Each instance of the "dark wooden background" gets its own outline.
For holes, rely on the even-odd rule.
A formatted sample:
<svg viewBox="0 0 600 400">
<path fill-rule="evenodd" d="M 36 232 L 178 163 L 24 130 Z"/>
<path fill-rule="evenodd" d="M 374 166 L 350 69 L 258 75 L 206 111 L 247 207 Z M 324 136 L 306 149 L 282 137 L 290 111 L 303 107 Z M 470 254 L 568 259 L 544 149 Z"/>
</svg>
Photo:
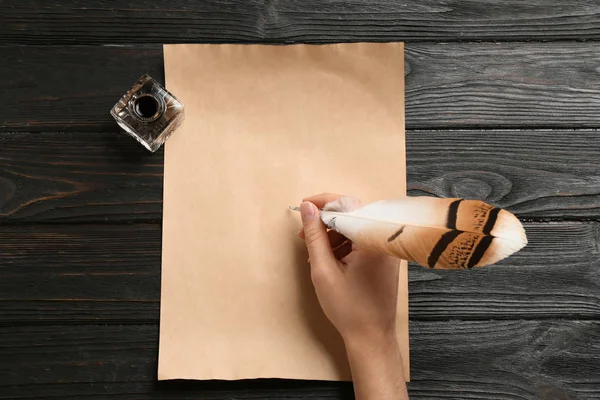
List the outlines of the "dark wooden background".
<svg viewBox="0 0 600 400">
<path fill-rule="evenodd" d="M 352 399 L 352 385 L 341 383 L 265 380 L 234 382 L 156 383 L 159 306 L 163 153 L 150 154 L 119 130 L 107 111 L 144 71 L 163 80 L 162 43 L 319 43 L 357 41 L 405 41 L 408 181 L 411 195 L 456 196 L 482 199 L 511 210 L 524 220 L 531 243 L 526 249 L 497 266 L 465 272 L 442 272 L 410 267 L 410 303 L 412 368 L 411 399 L 600 399 L 600 3 L 595 0 L 440 0 L 403 1 L 383 0 L 216 0 L 204 1 L 0 0 L 0 399 Z"/>
</svg>

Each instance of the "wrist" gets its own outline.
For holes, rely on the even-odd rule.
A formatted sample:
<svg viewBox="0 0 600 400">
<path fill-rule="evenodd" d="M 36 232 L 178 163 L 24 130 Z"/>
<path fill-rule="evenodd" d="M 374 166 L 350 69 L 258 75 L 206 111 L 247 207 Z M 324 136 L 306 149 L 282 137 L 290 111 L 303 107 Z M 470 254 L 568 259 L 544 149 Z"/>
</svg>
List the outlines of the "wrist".
<svg viewBox="0 0 600 400">
<path fill-rule="evenodd" d="M 344 340 L 355 391 L 356 399 L 408 399 L 404 377 L 401 351 L 394 331 L 345 336 Z"/>
<path fill-rule="evenodd" d="M 348 354 L 358 354 L 367 353 L 371 356 L 375 356 L 379 354 L 387 354 L 399 351 L 399 346 L 395 330 L 391 329 L 392 330 L 376 330 L 360 332 L 355 332 L 350 334 L 342 335 L 346 349 Z"/>
</svg>

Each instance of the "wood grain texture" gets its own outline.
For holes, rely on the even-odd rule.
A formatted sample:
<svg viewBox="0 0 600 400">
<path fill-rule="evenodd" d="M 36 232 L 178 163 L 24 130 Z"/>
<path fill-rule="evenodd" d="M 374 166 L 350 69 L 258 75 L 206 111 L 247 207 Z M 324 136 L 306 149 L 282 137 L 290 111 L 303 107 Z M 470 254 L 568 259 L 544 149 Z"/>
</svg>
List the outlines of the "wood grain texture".
<svg viewBox="0 0 600 400">
<path fill-rule="evenodd" d="M 591 321 L 487 321 L 411 322 L 411 341 L 412 381 L 409 386 L 411 399 L 540 399 L 555 400 L 600 398 L 600 323 Z M 141 398 L 156 399 L 352 399 L 351 385 L 344 383 L 266 380 L 227 382 L 156 382 L 158 330 L 156 325 L 128 326 L 20 327 L 0 329 L 0 399 L 51 398 L 137 399 Z"/>
<path fill-rule="evenodd" d="M 66 133 L 38 134 L 4 134 L 0 136 L 0 220 L 7 222 L 31 222 L 130 221 L 161 221 L 162 215 L 163 152 L 151 154 L 126 134 L 119 132 L 112 134 L 88 134 Z"/>
<path fill-rule="evenodd" d="M 413 265 L 409 269 L 412 373 L 411 399 L 600 399 L 600 129 L 600 46 L 579 40 L 600 40 L 600 2 L 585 0 L 478 1 L 426 0 L 415 2 L 374 1 L 210 0 L 202 2 L 129 0 L 114 3 L 105 0 L 42 2 L 35 0 L 0 0 L 0 255 L 0 399 L 289 399 L 353 399 L 351 384 L 270 380 L 227 382 L 156 382 L 160 277 L 163 152 L 152 155 L 119 131 L 108 111 L 138 77 L 146 72 L 163 81 L 162 42 L 250 43 L 321 43 L 355 41 L 405 41 L 408 182 L 411 195 L 453 196 L 482 199 L 507 208 L 524 218 L 531 245 L 497 266 L 463 272 L 426 270 Z"/>
<path fill-rule="evenodd" d="M 574 43 L 557 42 L 553 43 L 411 44 L 406 46 L 406 120 L 408 129 L 507 128 L 600 128 L 600 96 L 595 88 L 600 86 L 600 47 L 594 42 Z M 0 81 L 0 131 L 62 131 L 117 132 L 118 128 L 108 111 L 139 76 L 147 72 L 162 81 L 163 75 L 162 48 L 156 44 L 144 47 L 112 46 L 0 46 L 0 74 L 5 78 Z"/>
<path fill-rule="evenodd" d="M 110 225 L 49 225 L 3 226 L 0 232 L 0 325 L 103 323 L 111 324 L 130 323 L 157 323 L 159 316 L 161 249 L 161 226 L 156 224 Z M 553 223 L 525 223 L 530 244 L 523 250 L 498 265 L 466 271 L 440 271 L 411 266 L 409 272 L 410 316 L 411 320 L 488 319 L 525 319 L 572 318 L 583 319 L 600 318 L 600 222 L 557 222 Z"/>
<path fill-rule="evenodd" d="M 2 109 L 0 116 L 0 130 L 57 131 L 65 131 L 74 129 L 97 131 L 118 131 L 118 126 L 110 114 L 110 110 L 120 98 L 145 72 L 163 83 L 164 71 L 161 46 L 139 46 L 133 47 L 111 46 L 11 46 L 0 48 L 0 75 L 4 77 L 0 82 L 0 102 Z"/>
<path fill-rule="evenodd" d="M 407 161 L 409 194 L 480 199 L 508 209 L 525 219 L 600 219 L 600 130 L 573 130 L 429 131 L 407 131 Z M 0 133 L 0 220 L 6 223 L 33 222 L 86 222 L 159 221 L 162 217 L 162 188 L 163 152 L 152 154 L 122 132 L 108 133 Z"/>
<path fill-rule="evenodd" d="M 559 219 L 600 219 L 600 156 L 600 130 L 510 130 L 424 131 L 408 131 L 406 136 L 407 154 L 407 180 L 410 195 L 432 195 L 440 197 L 458 197 L 480 199 L 507 209 L 526 219 L 548 218 Z"/>
<path fill-rule="evenodd" d="M 97 322 L 124 323 L 157 323 L 159 316 L 161 252 L 161 226 L 157 224 L 112 225 L 94 226 L 65 224 L 52 226 L 34 225 L 0 226 L 0 325 L 37 323 L 68 324 Z"/>
<path fill-rule="evenodd" d="M 215 0 L 198 2 L 182 0 L 150 2 L 143 0 L 130 0 L 117 3 L 103 0 L 84 1 L 70 0 L 42 4 L 33 0 L 5 0 L 0 3 L 0 43 L 40 44 L 141 43 L 186 42 L 292 42 L 373 41 L 420 41 L 509 40 L 600 39 L 600 5 L 595 1 L 559 0 L 505 1 L 501 3 L 494 1 L 424 0 L 417 2 L 397 2 L 386 0 L 356 1 L 331 1 L 253 0 L 241 2 Z"/>
<path fill-rule="evenodd" d="M 410 45 L 405 49 L 406 71 L 406 119 L 408 128 L 484 127 L 489 128 L 578 128 L 599 126 L 600 114 L 596 112 L 600 95 L 597 89 L 600 85 L 600 46 L 593 43 L 571 43 L 556 42 L 543 44 L 519 43 L 497 44 L 466 44 Z"/>
</svg>

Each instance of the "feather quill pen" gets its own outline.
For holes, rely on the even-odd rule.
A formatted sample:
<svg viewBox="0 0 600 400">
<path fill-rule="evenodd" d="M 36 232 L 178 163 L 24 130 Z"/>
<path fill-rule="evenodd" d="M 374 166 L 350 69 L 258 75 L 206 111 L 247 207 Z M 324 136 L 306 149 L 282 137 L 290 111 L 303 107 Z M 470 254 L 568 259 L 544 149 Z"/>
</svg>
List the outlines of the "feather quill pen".
<svg viewBox="0 0 600 400">
<path fill-rule="evenodd" d="M 358 207 L 358 199 L 344 196 L 333 202 L 326 204 L 321 212 L 321 218 L 328 227 L 340 233 L 360 247 L 370 250 L 382 252 L 403 259 L 416 262 L 425 267 L 443 269 L 462 269 L 493 264 L 509 256 L 523 248 L 527 243 L 525 231 L 519 220 L 510 212 L 492 206 L 481 201 L 446 198 L 418 197 L 405 197 L 393 200 L 381 201 Z"/>
</svg>

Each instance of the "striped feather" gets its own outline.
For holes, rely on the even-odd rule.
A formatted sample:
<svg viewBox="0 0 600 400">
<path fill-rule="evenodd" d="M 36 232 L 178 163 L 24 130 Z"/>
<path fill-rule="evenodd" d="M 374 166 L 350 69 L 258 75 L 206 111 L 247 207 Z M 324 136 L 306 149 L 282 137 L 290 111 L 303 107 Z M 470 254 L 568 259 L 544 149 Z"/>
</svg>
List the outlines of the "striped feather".
<svg viewBox="0 0 600 400">
<path fill-rule="evenodd" d="M 480 201 L 457 199 L 443 199 L 428 197 L 408 197 L 387 201 L 380 201 L 357 208 L 357 202 L 351 198 L 342 197 L 336 201 L 326 204 L 321 213 L 321 218 L 328 227 L 341 233 L 359 246 L 370 250 L 383 252 L 402 259 L 416 262 L 426 267 L 444 269 L 462 269 L 493 264 L 523 248 L 528 243 L 522 224 L 513 214 Z"/>
</svg>

